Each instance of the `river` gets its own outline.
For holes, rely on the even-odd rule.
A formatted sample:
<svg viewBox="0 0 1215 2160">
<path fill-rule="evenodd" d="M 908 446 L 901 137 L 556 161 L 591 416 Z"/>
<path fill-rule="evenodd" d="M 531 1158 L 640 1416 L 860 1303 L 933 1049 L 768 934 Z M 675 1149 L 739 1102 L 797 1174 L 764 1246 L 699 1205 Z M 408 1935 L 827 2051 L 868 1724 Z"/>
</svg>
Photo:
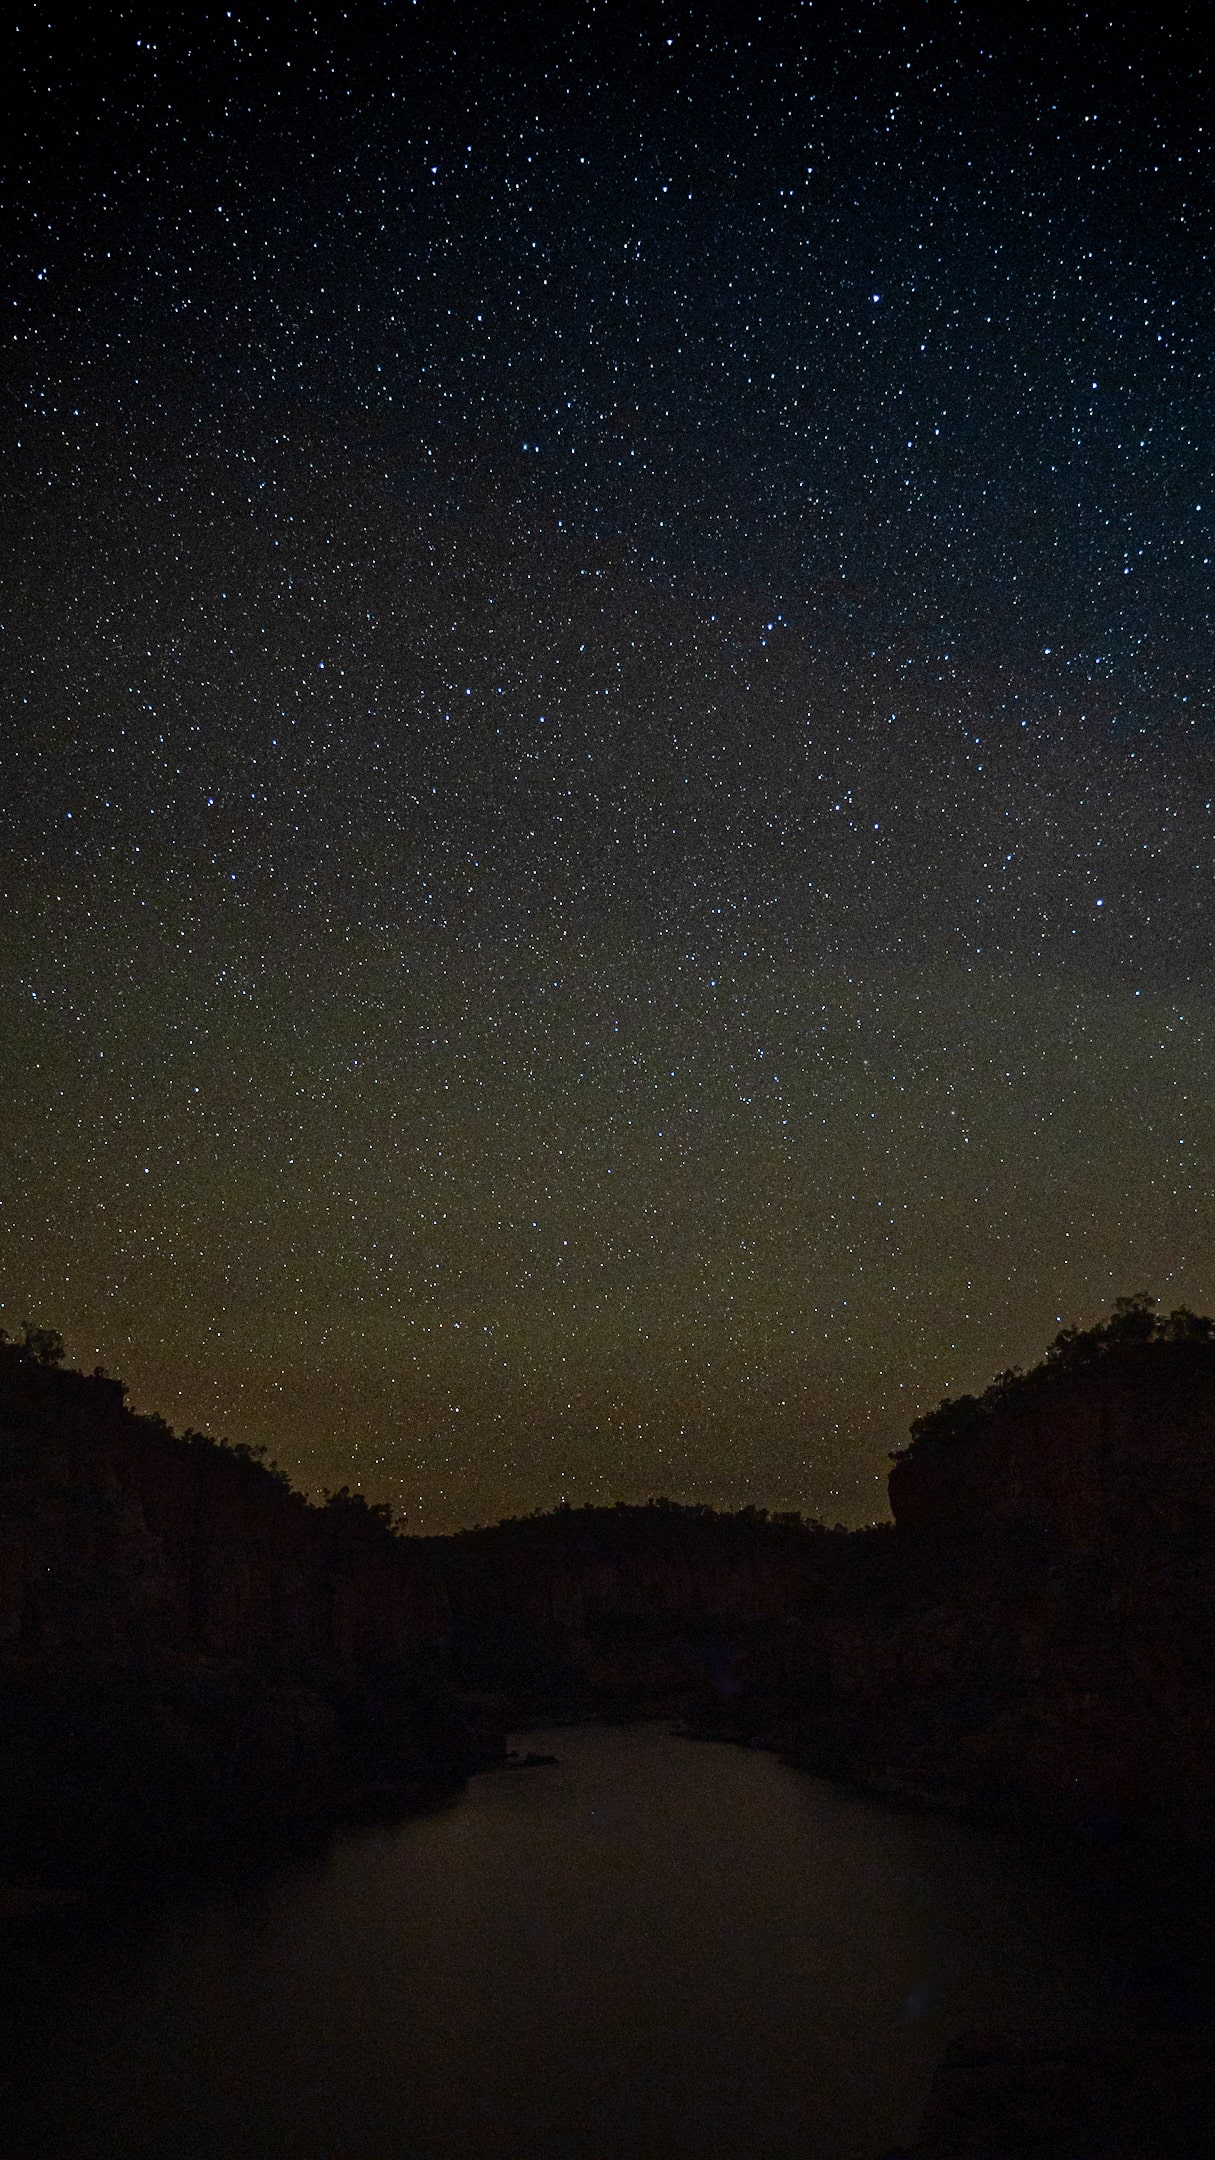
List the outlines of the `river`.
<svg viewBox="0 0 1215 2160">
<path fill-rule="evenodd" d="M 483 1775 L 446 1811 L 344 1834 L 315 1860 L 226 1881 L 117 1920 L 27 1924 L 7 1948 L 5 2160 L 237 2160 L 853 2160 L 872 2160 L 914 2129 L 933 2063 L 953 2035 L 972 2026 L 1074 2024 L 1105 2016 L 1144 1983 L 1164 1921 L 1125 1853 L 1071 1849 L 892 1809 L 787 1768 L 766 1754 L 679 1739 L 652 1725 L 523 1735 L 516 1744 L 558 1753 L 559 1766 Z"/>
</svg>

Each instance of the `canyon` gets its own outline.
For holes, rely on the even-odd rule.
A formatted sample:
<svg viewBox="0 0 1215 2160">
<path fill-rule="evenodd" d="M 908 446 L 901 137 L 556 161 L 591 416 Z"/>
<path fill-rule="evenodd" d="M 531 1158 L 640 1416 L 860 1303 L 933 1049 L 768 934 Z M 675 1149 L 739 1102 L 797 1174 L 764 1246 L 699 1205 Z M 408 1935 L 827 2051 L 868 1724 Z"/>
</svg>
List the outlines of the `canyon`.
<svg viewBox="0 0 1215 2160">
<path fill-rule="evenodd" d="M 1215 1330 L 1188 1312 L 1161 1318 L 1138 1298 L 1093 1330 L 1064 1332 L 1033 1372 L 1002 1375 L 983 1396 L 947 1402 L 920 1422 L 890 1470 L 891 1522 L 852 1533 L 754 1509 L 728 1515 L 674 1504 L 567 1509 L 439 1539 L 397 1535 L 386 1512 L 345 1491 L 311 1505 L 257 1456 L 134 1412 L 111 1377 L 65 1370 L 55 1337 L 0 1343 L 0 1878 L 8 1908 L 82 1895 L 155 1857 L 321 1827 L 355 1813 L 410 1807 L 453 1791 L 478 1767 L 501 1760 L 510 1727 L 564 1718 L 668 1716 L 695 1736 L 736 1738 L 895 1799 L 999 1820 L 1208 1845 L 1215 1830 L 1215 1585 L 1210 1564 L 1215 1493 Z"/>
</svg>

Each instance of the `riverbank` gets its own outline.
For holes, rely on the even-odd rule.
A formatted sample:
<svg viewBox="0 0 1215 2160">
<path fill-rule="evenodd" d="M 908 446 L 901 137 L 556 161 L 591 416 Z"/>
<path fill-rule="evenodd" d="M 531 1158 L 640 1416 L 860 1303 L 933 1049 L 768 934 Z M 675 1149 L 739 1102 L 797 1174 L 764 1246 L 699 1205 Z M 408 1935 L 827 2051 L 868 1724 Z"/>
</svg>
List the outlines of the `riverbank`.
<svg viewBox="0 0 1215 2160">
<path fill-rule="evenodd" d="M 359 2160 L 423 2151 L 433 2160 L 603 2160 L 806 2160 L 872 2160 L 915 2138 L 937 2061 L 966 2032 L 1048 2027 L 1070 2039 L 1101 2022 L 1124 2032 L 1156 1987 L 1200 1995 L 1210 1933 L 1196 1905 L 1127 1851 L 1008 1834 L 889 1808 L 738 1747 L 686 1744 L 652 1723 L 512 1732 L 516 1751 L 556 1754 L 558 1764 L 474 1778 L 449 1807 L 343 1832 L 277 1866 L 198 1870 L 185 1889 L 101 1916 L 67 1913 L 5 1933 L 9 2011 L 0 2045 L 14 2081 L 0 2103 L 13 2150 L 54 2152 L 57 2160 L 226 2160 L 231 2153 Z"/>
</svg>

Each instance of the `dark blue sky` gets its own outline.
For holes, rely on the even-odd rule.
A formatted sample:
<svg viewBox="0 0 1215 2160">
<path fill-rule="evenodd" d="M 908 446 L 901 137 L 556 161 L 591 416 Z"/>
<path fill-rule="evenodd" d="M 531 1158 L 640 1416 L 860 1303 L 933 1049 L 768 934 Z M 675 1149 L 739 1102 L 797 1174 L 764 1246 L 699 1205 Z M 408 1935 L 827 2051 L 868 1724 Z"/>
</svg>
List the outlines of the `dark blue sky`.
<svg viewBox="0 0 1215 2160">
<path fill-rule="evenodd" d="M 347 14 L 32 10 L 10 40 L 4 736 L 0 740 L 0 872 L 7 901 L 3 1319 L 48 1318 L 171 1414 L 267 1441 L 304 1480 L 362 1481 L 432 1527 L 570 1494 L 763 1499 L 861 1519 L 881 1507 L 881 1457 L 914 1411 L 1141 1286 L 1210 1303 L 1212 381 L 1210 79 L 1198 9 L 1162 28 L 1064 9 L 1001 20 L 979 7 L 459 11 L 424 3 Z"/>
</svg>

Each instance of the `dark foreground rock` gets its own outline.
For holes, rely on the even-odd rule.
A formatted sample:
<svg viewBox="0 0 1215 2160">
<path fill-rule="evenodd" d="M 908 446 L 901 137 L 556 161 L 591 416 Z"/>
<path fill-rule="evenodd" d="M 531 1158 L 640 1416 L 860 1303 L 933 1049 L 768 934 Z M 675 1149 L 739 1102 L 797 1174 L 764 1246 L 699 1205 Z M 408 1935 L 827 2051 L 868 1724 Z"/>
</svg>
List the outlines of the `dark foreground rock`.
<svg viewBox="0 0 1215 2160">
<path fill-rule="evenodd" d="M 476 1742 L 452 1704 L 401 1672 L 362 1672 L 302 1678 L 257 1675 L 234 1665 L 180 1663 L 176 1670 L 30 1666 L 0 1694 L 0 1913 L 105 1894 L 153 1866 L 270 1847 L 365 1814 L 406 1811 L 458 1790 L 479 1756 Z"/>
<path fill-rule="evenodd" d="M 1042 2034 L 998 2033 L 961 2038 L 948 2051 L 935 2074 L 918 2139 L 887 2160 L 1209 2160 L 1215 2149 L 1215 2054 L 1208 2039 L 1186 2033 L 1112 2034 L 1103 2038 L 1068 2041 Z"/>
</svg>

